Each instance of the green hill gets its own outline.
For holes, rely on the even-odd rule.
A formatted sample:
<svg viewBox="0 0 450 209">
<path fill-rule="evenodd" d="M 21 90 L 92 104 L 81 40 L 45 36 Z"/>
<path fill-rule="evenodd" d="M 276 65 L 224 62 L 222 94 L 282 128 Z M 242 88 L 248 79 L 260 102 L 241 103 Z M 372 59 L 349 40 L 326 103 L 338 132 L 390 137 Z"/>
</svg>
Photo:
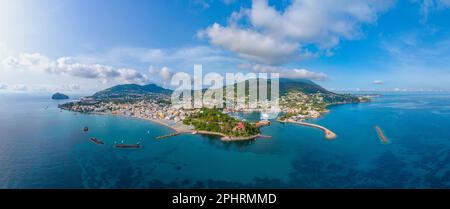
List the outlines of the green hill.
<svg viewBox="0 0 450 209">
<path fill-rule="evenodd" d="M 118 85 L 101 91 L 96 93 L 92 96 L 92 98 L 97 99 L 106 99 L 129 98 L 139 98 L 158 94 L 161 95 L 170 95 L 173 91 L 169 89 L 166 89 L 155 84 L 142 85 L 132 84 L 124 84 L 122 85 Z"/>
<path fill-rule="evenodd" d="M 309 95 L 319 95 L 323 97 L 325 102 L 330 104 L 333 103 L 348 103 L 359 102 L 359 98 L 349 94 L 338 94 L 329 91 L 317 84 L 309 80 L 301 79 L 292 79 L 280 78 L 279 83 L 280 96 L 285 96 L 289 93 L 303 93 Z M 159 86 L 155 84 L 142 85 L 132 84 L 125 84 L 123 85 L 118 85 L 101 91 L 94 94 L 92 98 L 99 100 L 116 99 L 136 99 L 162 97 L 168 98 L 173 91 Z M 270 92 L 271 80 L 258 79 L 258 85 L 266 85 L 269 93 L 268 97 L 270 97 Z M 248 88 L 249 82 L 247 79 L 246 84 L 246 95 L 248 95 Z M 238 84 L 234 84 L 235 88 Z M 238 91 L 236 87 L 234 91 Z M 206 92 L 206 89 L 202 90 Z"/>
<path fill-rule="evenodd" d="M 323 101 L 329 104 L 340 103 L 352 103 L 361 102 L 359 97 L 353 95 L 347 94 L 339 94 L 329 91 L 317 84 L 312 81 L 304 79 L 295 79 L 279 78 L 279 93 L 281 97 L 289 94 L 290 93 L 301 93 L 312 96 L 315 95 L 320 95 L 325 100 Z M 258 87 L 261 85 L 267 85 L 268 97 L 270 97 L 271 87 L 271 80 L 261 79 L 257 79 Z M 250 82 L 245 80 L 246 90 L 246 95 L 250 94 L 248 93 L 249 89 L 248 87 Z M 236 84 L 234 84 L 235 92 L 237 91 Z"/>
</svg>

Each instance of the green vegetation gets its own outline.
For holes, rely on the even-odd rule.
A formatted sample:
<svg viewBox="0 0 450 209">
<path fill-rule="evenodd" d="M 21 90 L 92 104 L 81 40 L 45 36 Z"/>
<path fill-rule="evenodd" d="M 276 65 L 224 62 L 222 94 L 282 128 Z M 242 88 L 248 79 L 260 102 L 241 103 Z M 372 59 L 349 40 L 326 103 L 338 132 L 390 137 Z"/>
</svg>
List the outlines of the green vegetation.
<svg viewBox="0 0 450 209">
<path fill-rule="evenodd" d="M 287 113 L 283 115 L 278 118 L 278 119 L 283 121 L 284 120 L 291 118 L 290 117 L 298 115 L 299 114 L 293 113 Z"/>
<path fill-rule="evenodd" d="M 96 93 L 91 97 L 98 100 L 129 100 L 150 99 L 158 99 L 168 97 L 172 92 L 172 90 L 166 89 L 154 84 L 143 85 L 143 86 L 135 84 L 126 84 L 122 85 L 118 85 L 104 90 Z"/>
<path fill-rule="evenodd" d="M 202 108 L 199 112 L 192 115 L 186 118 L 183 123 L 187 125 L 194 125 L 195 129 L 201 131 L 205 131 L 216 132 L 224 134 L 228 136 L 239 137 L 244 137 L 256 135 L 260 133 L 259 129 L 254 124 L 239 120 L 228 115 L 216 109 L 212 109 Z M 239 128 L 239 123 L 243 124 L 243 128 Z"/>
</svg>

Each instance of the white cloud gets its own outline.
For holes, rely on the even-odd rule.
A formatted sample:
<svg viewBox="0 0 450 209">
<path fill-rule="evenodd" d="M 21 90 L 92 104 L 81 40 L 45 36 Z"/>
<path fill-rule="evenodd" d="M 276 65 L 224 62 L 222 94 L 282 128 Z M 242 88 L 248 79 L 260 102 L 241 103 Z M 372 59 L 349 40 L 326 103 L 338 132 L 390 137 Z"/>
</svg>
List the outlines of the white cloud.
<svg viewBox="0 0 450 209">
<path fill-rule="evenodd" d="M 209 37 L 211 43 L 213 44 L 238 53 L 240 56 L 260 61 L 266 63 L 279 63 L 291 57 L 298 47 L 298 44 L 294 42 L 289 42 L 278 39 L 247 29 L 242 29 L 235 27 L 223 27 L 215 22 L 212 26 L 199 33 L 200 36 L 205 36 Z"/>
<path fill-rule="evenodd" d="M 174 74 L 174 71 L 170 68 L 166 66 L 165 66 L 161 68 L 155 68 L 154 66 L 150 66 L 148 70 L 149 74 L 149 80 L 164 87 L 171 87 L 170 83 L 171 79 Z"/>
<path fill-rule="evenodd" d="M 384 84 L 384 81 L 380 80 L 375 80 L 371 83 L 375 85 L 379 85 Z"/>
<path fill-rule="evenodd" d="M 161 67 L 164 66 L 170 66 L 176 68 L 183 68 L 192 67 L 194 64 L 219 65 L 234 63 L 238 62 L 239 60 L 225 51 L 219 49 L 215 49 L 208 46 L 196 46 L 192 47 L 185 47 L 173 49 L 144 48 L 122 47 L 116 47 L 101 55 L 86 55 L 90 58 L 81 57 L 81 59 L 90 60 L 88 59 L 100 60 L 108 63 L 123 64 L 128 63 L 131 61 L 135 61 Z"/>
<path fill-rule="evenodd" d="M 11 86 L 10 85 L 9 89 L 15 91 L 25 91 L 29 90 L 29 87 L 27 85 L 23 84 L 16 84 Z"/>
<path fill-rule="evenodd" d="M 167 81 L 168 80 L 170 80 L 172 76 L 172 73 L 168 67 L 164 67 L 160 70 L 159 75 L 160 77 Z"/>
<path fill-rule="evenodd" d="M 420 10 L 423 17 L 422 21 L 425 22 L 427 19 L 430 12 L 430 10 L 434 10 L 445 9 L 450 7 L 450 0 L 418 0 L 418 1 L 420 4 Z"/>
<path fill-rule="evenodd" d="M 147 82 L 148 81 L 147 76 L 141 73 L 136 70 L 132 69 L 120 68 L 122 69 L 118 69 L 117 71 L 119 74 L 118 78 L 125 82 L 130 83 L 136 83 L 143 84 Z"/>
<path fill-rule="evenodd" d="M 446 38 L 439 38 L 429 43 L 430 36 L 426 34 L 410 31 L 406 33 L 386 40 L 381 43 L 381 48 L 388 52 L 393 61 L 402 67 L 409 68 L 414 67 L 418 67 L 426 69 L 437 68 L 443 69 L 448 69 L 448 61 L 450 58 L 450 41 Z"/>
<path fill-rule="evenodd" d="M 11 57 L 13 56 L 8 57 L 2 61 L 2 64 L 7 68 L 14 68 L 18 70 L 32 70 L 36 71 L 49 70 L 52 66 L 53 65 L 52 61 L 48 58 L 38 53 L 31 53 L 33 54 L 23 53 L 25 54 L 21 54 L 17 57 Z"/>
<path fill-rule="evenodd" d="M 282 78 L 304 79 L 315 80 L 323 80 L 327 79 L 327 75 L 323 73 L 319 73 L 310 71 L 306 69 L 301 69 L 293 68 L 295 69 L 290 69 L 283 67 L 273 66 L 254 64 L 253 65 L 249 64 L 242 64 L 238 66 L 240 69 L 244 69 L 249 70 L 256 73 L 279 73 Z"/>
<path fill-rule="evenodd" d="M 191 3 L 196 6 L 200 6 L 201 8 L 205 10 L 205 9 L 209 9 L 214 2 L 216 0 L 189 0 L 190 2 Z M 221 2 L 226 5 L 227 5 L 231 4 L 237 1 L 235 0 L 222 0 L 219 2 Z"/>
<path fill-rule="evenodd" d="M 56 74 L 67 75 L 80 78 L 91 79 L 97 79 L 104 83 L 114 80 L 117 81 L 131 83 L 138 83 L 142 84 L 148 82 L 147 76 L 134 69 L 129 69 L 123 68 L 117 69 L 113 67 L 99 64 L 83 63 L 78 62 L 74 59 L 69 57 L 63 57 L 53 60 L 43 55 L 37 53 L 31 54 L 24 53 L 19 55 L 18 57 L 9 57 L 2 61 L 3 65 L 6 69 L 27 71 L 29 70 L 41 72 L 45 72 L 51 74 Z"/>
<path fill-rule="evenodd" d="M 81 89 L 81 86 L 77 84 L 66 84 L 65 86 L 64 84 L 62 88 L 69 91 L 76 91 Z"/>
<path fill-rule="evenodd" d="M 10 85 L 4 84 L 0 84 L 0 90 L 14 91 L 18 91 L 39 92 L 55 92 L 59 91 L 62 92 L 78 92 L 81 90 L 81 86 L 77 84 L 65 84 L 61 85 L 41 84 L 34 85 L 28 84 L 14 84 Z"/>
<path fill-rule="evenodd" d="M 229 21 L 229 26 L 225 27 L 216 23 L 204 30 L 199 32 L 200 37 L 207 37 L 211 44 L 223 47 L 237 53 L 242 56 L 252 58 L 265 63 L 274 64 L 278 64 L 301 55 L 297 54 L 308 50 L 308 46 L 314 46 L 319 51 L 327 53 L 339 44 L 341 40 L 352 40 L 362 36 L 361 25 L 366 24 L 374 23 L 382 12 L 390 8 L 394 1 L 392 0 L 325 0 L 321 1 L 313 0 L 293 0 L 291 4 L 282 11 L 279 11 L 269 5 L 266 0 L 253 0 L 252 8 L 247 10 L 243 9 L 238 13 L 234 12 Z M 239 21 L 243 19 L 248 20 L 249 24 L 239 27 Z"/>
</svg>

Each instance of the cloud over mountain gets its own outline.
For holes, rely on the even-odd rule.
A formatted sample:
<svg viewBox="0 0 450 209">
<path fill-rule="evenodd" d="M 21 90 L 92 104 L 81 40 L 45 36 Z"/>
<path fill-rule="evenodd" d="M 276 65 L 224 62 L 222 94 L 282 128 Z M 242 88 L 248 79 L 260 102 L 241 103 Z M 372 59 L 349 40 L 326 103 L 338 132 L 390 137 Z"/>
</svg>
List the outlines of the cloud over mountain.
<svg viewBox="0 0 450 209">
<path fill-rule="evenodd" d="M 291 69 L 283 67 L 265 65 L 255 64 L 242 64 L 238 66 L 241 70 L 242 69 L 248 70 L 255 73 L 279 73 L 282 78 L 306 79 L 315 80 L 323 80 L 327 79 L 327 75 L 323 73 L 319 73 L 310 71 L 306 69 Z"/>
</svg>

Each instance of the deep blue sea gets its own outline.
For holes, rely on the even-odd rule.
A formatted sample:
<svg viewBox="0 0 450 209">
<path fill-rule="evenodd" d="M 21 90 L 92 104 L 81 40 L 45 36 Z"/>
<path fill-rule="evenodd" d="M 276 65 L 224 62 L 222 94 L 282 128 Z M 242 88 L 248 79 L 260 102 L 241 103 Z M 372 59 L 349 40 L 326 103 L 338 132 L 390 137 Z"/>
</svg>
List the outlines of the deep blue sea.
<svg viewBox="0 0 450 209">
<path fill-rule="evenodd" d="M 52 101 L 48 95 L 0 94 L 0 188 L 450 188 L 450 94 L 406 94 L 390 94 L 374 99 L 372 103 L 340 105 L 331 107 L 331 112 L 319 119 L 309 121 L 326 126 L 339 136 L 333 141 L 326 140 L 320 130 L 288 124 L 284 125 L 276 122 L 262 130 L 265 135 L 272 135 L 273 139 L 262 139 L 250 142 L 221 142 L 219 138 L 193 135 L 182 135 L 158 141 L 153 138 L 172 132 L 168 128 L 146 121 L 126 117 L 79 114 L 58 110 L 56 101 Z M 119 150 L 112 147 L 115 140 L 133 143 L 142 140 L 144 148 L 140 150 Z M 374 128 L 378 124 L 391 142 L 387 144 L 381 143 Z M 92 143 L 89 137 L 96 137 L 106 142 L 103 146 Z M 259 118 L 257 114 L 244 115 L 250 120 Z M 91 129 L 85 134 L 81 129 L 86 125 Z"/>
</svg>

